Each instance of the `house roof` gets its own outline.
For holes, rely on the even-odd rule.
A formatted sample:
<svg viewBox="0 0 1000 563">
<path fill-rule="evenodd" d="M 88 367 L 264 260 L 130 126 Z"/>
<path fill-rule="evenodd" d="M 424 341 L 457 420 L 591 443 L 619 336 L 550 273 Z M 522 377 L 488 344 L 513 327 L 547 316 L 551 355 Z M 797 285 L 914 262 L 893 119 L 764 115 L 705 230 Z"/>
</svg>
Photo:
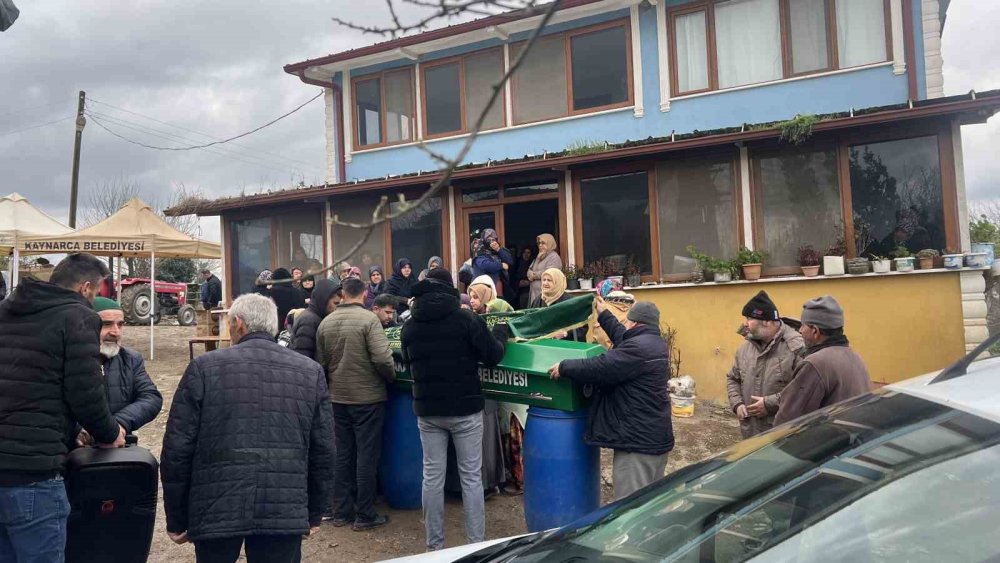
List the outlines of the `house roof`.
<svg viewBox="0 0 1000 563">
<path fill-rule="evenodd" d="M 603 149 L 598 146 L 588 150 L 568 150 L 493 161 L 465 164 L 458 167 L 452 176 L 454 180 L 546 169 L 563 169 L 587 163 L 646 156 L 686 149 L 777 138 L 781 136 L 781 122 L 769 122 L 659 137 L 605 144 Z M 884 123 L 946 115 L 965 115 L 967 123 L 982 123 L 1000 109 L 1000 89 L 980 93 L 972 92 L 962 95 L 820 115 L 811 130 L 819 132 Z M 431 184 L 442 176 L 439 171 L 409 173 L 349 182 L 302 187 L 257 194 L 222 198 L 214 200 L 195 199 L 186 201 L 164 212 L 168 215 L 218 215 L 224 212 L 266 205 L 299 202 L 337 195 Z"/>
</svg>

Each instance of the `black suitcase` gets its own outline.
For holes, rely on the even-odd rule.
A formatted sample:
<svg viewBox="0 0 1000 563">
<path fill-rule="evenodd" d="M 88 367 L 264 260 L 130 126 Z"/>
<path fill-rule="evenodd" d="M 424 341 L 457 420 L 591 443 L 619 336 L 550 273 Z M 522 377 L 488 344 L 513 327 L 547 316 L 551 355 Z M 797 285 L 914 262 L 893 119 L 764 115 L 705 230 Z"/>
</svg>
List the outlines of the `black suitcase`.
<svg viewBox="0 0 1000 563">
<path fill-rule="evenodd" d="M 74 449 L 67 457 L 65 480 L 71 511 L 67 526 L 66 562 L 136 563 L 147 561 L 153 536 L 158 496 L 158 462 L 149 451 L 136 445 L 137 437 L 129 435 L 125 448 L 107 449 L 87 447 Z"/>
</svg>

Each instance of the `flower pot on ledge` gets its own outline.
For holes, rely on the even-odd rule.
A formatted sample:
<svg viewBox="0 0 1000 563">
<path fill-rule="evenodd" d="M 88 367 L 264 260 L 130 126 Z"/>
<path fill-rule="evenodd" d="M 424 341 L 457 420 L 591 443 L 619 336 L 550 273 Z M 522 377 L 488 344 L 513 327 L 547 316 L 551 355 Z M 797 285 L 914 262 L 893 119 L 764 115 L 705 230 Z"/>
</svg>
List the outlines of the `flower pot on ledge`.
<svg viewBox="0 0 1000 563">
<path fill-rule="evenodd" d="M 567 290 L 580 290 L 580 280 L 576 278 L 567 279 Z"/>
<path fill-rule="evenodd" d="M 912 272 L 914 269 L 914 263 L 915 259 L 912 257 L 908 257 L 904 258 L 898 258 L 894 259 L 895 264 L 897 272 Z"/>
<path fill-rule="evenodd" d="M 890 273 L 892 264 L 891 260 L 885 259 L 883 260 L 876 260 L 872 262 L 872 266 L 874 273 L 879 274 Z"/>
<path fill-rule="evenodd" d="M 753 263 L 749 264 L 743 264 L 742 268 L 744 279 L 750 281 L 754 281 L 759 280 L 761 276 L 762 264 L 760 263 Z"/>
<path fill-rule="evenodd" d="M 843 275 L 845 272 L 844 256 L 823 256 L 823 272 L 825 276 Z"/>
<path fill-rule="evenodd" d="M 714 272 L 713 277 L 713 281 L 717 283 L 723 283 L 732 281 L 732 276 L 731 272 L 725 271 L 727 272 Z"/>
<path fill-rule="evenodd" d="M 593 279 L 584 279 L 582 278 L 578 280 L 579 285 L 579 289 L 584 290 L 593 290 Z"/>
<path fill-rule="evenodd" d="M 846 260 L 847 271 L 852 275 L 861 275 L 869 273 L 870 261 L 866 258 L 860 257 L 858 258 L 853 258 Z"/>
<path fill-rule="evenodd" d="M 919 258 L 919 266 L 921 270 L 928 270 L 934 268 L 934 257 L 929 257 L 927 258 Z"/>
<path fill-rule="evenodd" d="M 810 266 L 801 266 L 803 276 L 808 277 L 816 277 L 819 273 L 820 265 L 812 265 Z"/>
</svg>

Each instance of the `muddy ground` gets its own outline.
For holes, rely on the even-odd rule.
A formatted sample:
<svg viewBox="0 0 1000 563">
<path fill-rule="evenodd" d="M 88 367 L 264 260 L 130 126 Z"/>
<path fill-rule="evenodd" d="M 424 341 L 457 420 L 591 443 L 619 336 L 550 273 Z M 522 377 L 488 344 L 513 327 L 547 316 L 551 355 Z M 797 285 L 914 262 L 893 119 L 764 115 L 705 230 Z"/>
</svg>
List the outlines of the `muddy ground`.
<svg viewBox="0 0 1000 563">
<path fill-rule="evenodd" d="M 392 522 L 384 528 L 368 532 L 354 532 L 349 529 L 323 525 L 319 533 L 303 542 L 303 562 L 368 562 L 424 552 L 424 533 L 419 511 L 396 511 L 379 502 L 377 509 L 391 516 Z M 698 403 L 694 418 L 674 418 L 676 447 L 669 457 L 668 471 L 672 471 L 721 451 L 739 439 L 738 423 L 727 409 L 708 403 Z M 194 327 L 164 326 L 156 327 L 156 360 L 147 361 L 147 369 L 164 397 L 164 407 L 159 417 L 138 432 L 141 446 L 150 449 L 158 458 L 171 400 L 189 359 L 188 339 L 195 335 Z M 486 504 L 488 538 L 497 538 L 526 533 L 522 497 L 508 497 L 500 495 L 489 499 Z M 167 538 L 161 502 L 159 509 L 150 559 L 150 563 L 174 563 L 195 560 L 191 544 L 177 546 Z M 446 508 L 446 533 L 448 546 L 460 545 L 464 540 L 460 499 L 449 499 Z M 148 356 L 150 331 L 145 327 L 126 327 L 126 345 Z M 605 449 L 602 453 L 602 500 L 607 503 L 611 498 L 611 452 Z"/>
</svg>

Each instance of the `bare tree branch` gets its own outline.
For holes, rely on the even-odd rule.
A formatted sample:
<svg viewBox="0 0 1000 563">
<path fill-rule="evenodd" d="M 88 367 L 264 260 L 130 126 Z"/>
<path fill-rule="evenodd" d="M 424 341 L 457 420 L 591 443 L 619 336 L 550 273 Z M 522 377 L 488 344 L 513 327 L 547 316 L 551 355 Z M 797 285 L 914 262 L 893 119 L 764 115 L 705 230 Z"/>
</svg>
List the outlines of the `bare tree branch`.
<svg viewBox="0 0 1000 563">
<path fill-rule="evenodd" d="M 465 0 L 457 1 L 441 0 L 437 3 L 427 0 L 404 0 L 405 3 L 415 6 L 434 9 L 434 12 L 409 24 L 403 24 L 398 16 L 395 5 L 394 0 L 386 0 L 394 26 L 385 27 L 369 26 L 359 24 L 336 17 L 330 18 L 336 23 L 347 28 L 369 34 L 386 35 L 394 38 L 412 32 L 425 30 L 431 24 L 438 20 L 445 19 L 452 19 L 466 13 L 485 16 L 496 15 L 498 11 L 529 10 L 535 9 L 537 3 L 533 0 L 528 0 L 518 3 L 511 3 L 494 0 Z"/>
</svg>

